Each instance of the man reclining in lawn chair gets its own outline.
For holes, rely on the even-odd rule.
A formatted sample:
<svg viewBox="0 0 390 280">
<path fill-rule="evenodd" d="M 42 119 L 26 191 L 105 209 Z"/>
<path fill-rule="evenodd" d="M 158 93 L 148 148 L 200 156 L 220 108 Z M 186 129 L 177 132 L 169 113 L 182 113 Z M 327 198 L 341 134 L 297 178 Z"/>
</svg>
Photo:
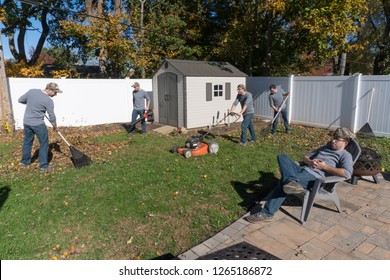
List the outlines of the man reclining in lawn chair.
<svg viewBox="0 0 390 280">
<path fill-rule="evenodd" d="M 304 166 L 300 166 L 284 154 L 280 154 L 277 158 L 281 173 L 281 179 L 273 191 L 269 195 L 264 207 L 257 213 L 247 216 L 246 220 L 252 223 L 256 223 L 266 221 L 271 221 L 274 215 L 279 209 L 288 194 L 297 194 L 305 192 L 305 189 L 311 190 L 317 178 L 321 178 L 329 176 L 339 176 L 349 180 L 353 171 L 353 159 L 351 154 L 345 149 L 349 143 L 355 136 L 353 133 L 346 128 L 338 128 L 335 132 L 331 141 L 314 151 L 309 153 L 303 157 Z"/>
</svg>

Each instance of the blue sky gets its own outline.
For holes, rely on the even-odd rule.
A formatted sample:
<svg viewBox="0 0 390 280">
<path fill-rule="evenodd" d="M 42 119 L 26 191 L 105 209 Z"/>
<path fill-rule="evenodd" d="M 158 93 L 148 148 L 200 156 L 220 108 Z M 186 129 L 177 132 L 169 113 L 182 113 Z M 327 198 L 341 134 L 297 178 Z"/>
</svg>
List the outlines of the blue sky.
<svg viewBox="0 0 390 280">
<path fill-rule="evenodd" d="M 40 24 L 34 24 L 34 22 L 33 21 L 34 28 L 36 28 L 39 30 L 30 30 L 26 32 L 25 46 L 27 55 L 29 55 L 29 51 L 31 47 L 35 48 L 35 47 L 40 35 Z M 4 59 L 8 59 L 13 58 L 10 52 L 7 35 L 6 36 L 2 34 L 2 38 L 3 51 Z M 45 46 L 47 47 L 49 43 L 45 42 Z M 1 24 L 0 23 L 0 27 L 2 28 L 5 27 Z M 16 39 L 18 37 L 15 37 L 15 41 Z"/>
</svg>

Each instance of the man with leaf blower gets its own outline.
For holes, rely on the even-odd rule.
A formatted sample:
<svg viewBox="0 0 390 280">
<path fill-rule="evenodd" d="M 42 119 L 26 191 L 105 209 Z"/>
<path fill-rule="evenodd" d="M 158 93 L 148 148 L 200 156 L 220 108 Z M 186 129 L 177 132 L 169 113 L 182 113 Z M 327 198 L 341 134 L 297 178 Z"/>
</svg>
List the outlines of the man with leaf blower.
<svg viewBox="0 0 390 280">
<path fill-rule="evenodd" d="M 52 82 L 47 84 L 45 90 L 37 89 L 31 89 L 19 98 L 18 102 L 26 105 L 23 123 L 24 127 L 24 139 L 22 149 L 22 154 L 21 165 L 24 167 L 28 167 L 31 163 L 31 153 L 35 135 L 37 136 L 39 143 L 39 162 L 41 171 L 46 171 L 51 169 L 54 167 L 49 165 L 48 160 L 49 143 L 48 132 L 44 119 L 46 112 L 49 114 L 49 120 L 53 127 L 53 130 L 57 131 L 56 117 L 54 110 L 54 103 L 52 99 L 58 93 L 62 93 L 62 92 L 57 84 Z"/>
<path fill-rule="evenodd" d="M 279 111 L 282 116 L 284 123 L 285 129 L 287 134 L 290 134 L 290 130 L 289 127 L 287 106 L 285 105 L 283 101 L 290 95 L 289 91 L 283 94 L 279 91 L 277 89 L 275 85 L 270 85 L 269 89 L 270 89 L 269 101 L 270 105 L 274 111 L 274 121 L 272 125 L 272 134 L 275 135 L 277 131 L 278 122 L 278 117 L 276 117 L 279 113 Z"/>
<path fill-rule="evenodd" d="M 132 121 L 132 125 L 130 128 L 129 136 L 134 134 L 136 129 L 136 125 L 135 124 L 138 116 L 140 117 L 138 118 L 143 118 L 144 114 L 149 110 L 150 104 L 150 98 L 146 91 L 140 88 L 140 83 L 136 82 L 131 86 L 134 88 L 133 95 L 133 102 Z M 142 119 L 141 123 L 142 131 L 142 136 L 146 136 L 146 120 Z M 146 108 L 145 105 L 145 99 L 146 101 Z"/>
</svg>

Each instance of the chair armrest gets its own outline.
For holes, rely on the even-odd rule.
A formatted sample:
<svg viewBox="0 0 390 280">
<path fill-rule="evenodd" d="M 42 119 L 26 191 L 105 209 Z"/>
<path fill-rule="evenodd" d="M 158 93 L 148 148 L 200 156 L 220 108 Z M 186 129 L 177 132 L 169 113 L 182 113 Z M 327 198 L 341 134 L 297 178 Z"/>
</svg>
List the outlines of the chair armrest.
<svg viewBox="0 0 390 280">
<path fill-rule="evenodd" d="M 326 176 L 328 177 L 317 178 L 316 180 L 322 183 L 333 183 L 340 182 L 348 179 L 346 179 L 346 178 L 338 176 Z"/>
</svg>

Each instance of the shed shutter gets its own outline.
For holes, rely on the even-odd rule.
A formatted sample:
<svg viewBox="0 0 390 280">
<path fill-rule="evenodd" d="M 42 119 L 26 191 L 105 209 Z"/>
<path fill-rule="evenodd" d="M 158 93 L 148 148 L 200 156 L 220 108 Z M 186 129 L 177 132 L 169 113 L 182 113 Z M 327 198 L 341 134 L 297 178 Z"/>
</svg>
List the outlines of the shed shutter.
<svg viewBox="0 0 390 280">
<path fill-rule="evenodd" d="M 231 83 L 225 83 L 225 100 L 230 100 L 231 98 Z"/>
<path fill-rule="evenodd" d="M 206 101 L 212 101 L 212 83 L 206 83 Z"/>
</svg>

